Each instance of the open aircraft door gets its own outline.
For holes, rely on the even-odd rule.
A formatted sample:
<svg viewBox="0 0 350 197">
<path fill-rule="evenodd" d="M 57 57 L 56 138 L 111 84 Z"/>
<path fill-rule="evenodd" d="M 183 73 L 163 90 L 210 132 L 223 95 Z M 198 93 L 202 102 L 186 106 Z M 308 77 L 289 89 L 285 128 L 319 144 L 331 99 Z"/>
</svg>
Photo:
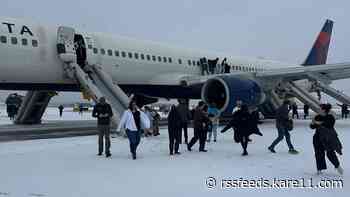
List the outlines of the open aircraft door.
<svg viewBox="0 0 350 197">
<path fill-rule="evenodd" d="M 61 25 L 58 29 L 57 34 L 57 52 L 61 60 L 65 62 L 66 63 L 76 62 L 76 53 L 74 45 L 74 40 L 75 32 L 74 28 L 62 26 Z"/>
</svg>

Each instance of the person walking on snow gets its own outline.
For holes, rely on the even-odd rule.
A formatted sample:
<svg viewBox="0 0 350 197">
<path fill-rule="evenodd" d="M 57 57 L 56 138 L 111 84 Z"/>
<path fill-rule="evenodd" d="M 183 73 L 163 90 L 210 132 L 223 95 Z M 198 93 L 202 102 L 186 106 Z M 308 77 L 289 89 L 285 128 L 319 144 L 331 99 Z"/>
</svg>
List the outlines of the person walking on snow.
<svg viewBox="0 0 350 197">
<path fill-rule="evenodd" d="M 313 137 L 313 144 L 315 155 L 316 164 L 317 170 L 317 174 L 321 174 L 323 170 L 327 169 L 325 157 L 327 155 L 328 160 L 333 164 L 338 173 L 343 174 L 343 169 L 340 165 L 339 159 L 337 157 L 336 153 L 342 155 L 342 146 L 335 129 L 334 130 L 335 120 L 334 116 L 329 113 L 331 108 L 331 104 L 322 104 L 321 107 L 322 113 L 315 116 L 315 117 L 310 125 L 310 129 L 315 129 L 315 133 Z"/>
<path fill-rule="evenodd" d="M 182 127 L 181 118 L 179 113 L 175 105 L 172 106 L 167 119 L 168 121 L 168 125 L 169 143 L 169 149 L 170 155 L 173 155 L 174 153 L 174 148 L 175 150 L 175 154 L 180 154 L 179 149 L 179 145 L 181 142 L 181 133 Z"/>
<path fill-rule="evenodd" d="M 120 132 L 122 128 L 126 129 L 126 133 L 129 140 L 130 150 L 130 151 L 132 155 L 132 159 L 135 160 L 136 158 L 136 151 L 141 139 L 141 129 L 146 129 L 150 128 L 150 121 L 145 113 L 141 111 L 138 109 L 135 101 L 131 101 L 129 104 L 128 110 L 125 111 L 122 116 L 120 122 L 118 126 L 117 131 Z"/>
<path fill-rule="evenodd" d="M 274 149 L 277 144 L 281 141 L 282 141 L 285 136 L 286 140 L 286 141 L 289 148 L 289 153 L 294 154 L 298 154 L 298 151 L 294 149 L 294 148 L 291 142 L 290 135 L 288 128 L 291 127 L 290 123 L 292 124 L 288 114 L 289 114 L 289 107 L 288 107 L 290 103 L 288 100 L 286 100 L 282 103 L 284 104 L 278 108 L 276 112 L 276 127 L 278 131 L 278 136 L 268 148 L 272 153 L 276 153 L 275 149 Z"/>
<path fill-rule="evenodd" d="M 101 156 L 103 152 L 103 139 L 105 136 L 105 153 L 106 157 L 110 157 L 111 156 L 110 149 L 111 144 L 110 141 L 110 120 L 113 115 L 113 113 L 111 107 L 106 101 L 104 97 L 99 98 L 99 103 L 96 104 L 93 109 L 92 115 L 93 117 L 98 119 L 98 123 L 97 121 L 98 127 L 98 155 Z"/>
</svg>

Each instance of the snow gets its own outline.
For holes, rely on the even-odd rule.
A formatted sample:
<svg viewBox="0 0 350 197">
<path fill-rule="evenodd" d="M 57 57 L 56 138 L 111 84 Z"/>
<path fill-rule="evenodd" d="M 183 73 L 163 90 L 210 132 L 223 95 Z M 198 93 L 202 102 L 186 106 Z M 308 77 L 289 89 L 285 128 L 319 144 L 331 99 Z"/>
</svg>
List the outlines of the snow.
<svg viewBox="0 0 350 197">
<path fill-rule="evenodd" d="M 345 172 L 343 176 L 339 175 L 328 161 L 328 168 L 323 175 L 316 175 L 314 156 L 312 144 L 313 131 L 308 128 L 309 121 L 298 120 L 291 134 L 294 146 L 301 152 L 297 155 L 290 155 L 284 140 L 276 148 L 277 154 L 273 154 L 267 151 L 267 147 L 273 141 L 277 134 L 273 121 L 268 121 L 259 127 L 265 136 L 252 136 L 253 142 L 248 145 L 249 156 L 241 157 L 241 145 L 232 143 L 232 132 L 218 133 L 218 143 L 211 143 L 207 144 L 208 153 L 198 153 L 198 143 L 194 146 L 192 152 L 187 152 L 185 144 L 180 147 L 181 155 L 173 156 L 168 156 L 168 137 L 166 128 L 162 128 L 160 137 L 142 138 L 138 151 L 138 160 L 132 160 L 129 153 L 128 140 L 123 138 L 112 138 L 112 154 L 111 158 L 97 157 L 97 136 L 10 142 L 0 143 L 0 196 L 46 196 L 55 197 L 70 196 L 74 197 L 81 196 L 87 197 L 93 196 L 224 196 L 242 195 L 247 196 L 319 196 L 343 196 L 348 195 L 350 190 L 348 186 L 350 169 L 347 164 L 350 159 L 348 155 L 349 149 L 346 144 L 350 139 L 350 134 L 348 130 L 350 123 L 339 119 L 336 126 L 340 138 L 343 143 L 345 155 L 339 157 Z M 221 189 L 220 184 L 220 179 L 241 179 L 249 180 L 271 179 L 303 179 L 308 180 L 312 177 L 314 185 L 322 179 L 329 180 L 343 180 L 344 188 L 323 189 L 297 188 L 281 188 L 277 189 L 259 188 L 249 188 Z M 214 189 L 208 189 L 205 180 L 209 177 L 214 177 L 218 184 Z M 190 137 L 193 131 L 190 129 Z"/>
</svg>

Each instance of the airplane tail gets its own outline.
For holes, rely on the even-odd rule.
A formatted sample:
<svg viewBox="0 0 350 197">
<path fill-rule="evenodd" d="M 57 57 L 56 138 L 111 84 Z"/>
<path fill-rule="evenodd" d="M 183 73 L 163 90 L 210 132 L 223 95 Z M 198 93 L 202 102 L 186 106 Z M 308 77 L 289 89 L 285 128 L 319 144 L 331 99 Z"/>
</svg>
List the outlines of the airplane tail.
<svg viewBox="0 0 350 197">
<path fill-rule="evenodd" d="M 313 45 L 313 46 L 306 59 L 302 65 L 305 66 L 317 65 L 326 64 L 331 37 L 333 25 L 333 21 L 327 19 L 322 29 Z"/>
</svg>

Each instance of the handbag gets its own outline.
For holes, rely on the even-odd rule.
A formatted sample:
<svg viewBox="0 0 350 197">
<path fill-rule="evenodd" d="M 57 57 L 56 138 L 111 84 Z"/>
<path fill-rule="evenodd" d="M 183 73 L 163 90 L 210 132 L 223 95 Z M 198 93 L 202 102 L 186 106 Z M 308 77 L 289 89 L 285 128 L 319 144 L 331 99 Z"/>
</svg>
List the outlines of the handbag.
<svg viewBox="0 0 350 197">
<path fill-rule="evenodd" d="M 293 129 L 293 120 L 292 119 L 288 119 L 288 121 L 286 123 L 286 128 L 288 131 L 292 131 Z"/>
</svg>

